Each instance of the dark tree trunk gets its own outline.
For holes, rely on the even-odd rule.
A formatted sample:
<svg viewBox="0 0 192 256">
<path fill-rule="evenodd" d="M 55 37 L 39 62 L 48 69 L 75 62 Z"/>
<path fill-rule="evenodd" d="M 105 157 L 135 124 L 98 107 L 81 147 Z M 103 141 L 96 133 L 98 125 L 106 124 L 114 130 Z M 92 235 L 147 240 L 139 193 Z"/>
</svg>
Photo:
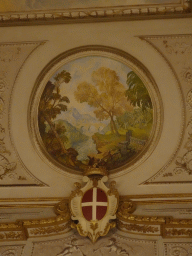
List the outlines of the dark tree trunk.
<svg viewBox="0 0 192 256">
<path fill-rule="evenodd" d="M 62 151 L 62 153 L 66 154 L 67 152 L 66 148 L 65 148 L 64 144 L 61 139 L 55 128 L 55 127 L 51 120 L 48 116 L 44 116 L 45 121 L 46 120 L 55 136 L 61 147 Z"/>
<path fill-rule="evenodd" d="M 117 128 L 115 123 L 113 119 L 113 116 L 110 116 L 111 120 L 111 127 L 112 125 L 115 131 L 116 135 L 120 136 L 120 135 Z"/>
<path fill-rule="evenodd" d="M 113 121 L 110 121 L 110 125 L 112 134 L 116 133 L 114 132 L 114 128 L 112 122 Z"/>
</svg>

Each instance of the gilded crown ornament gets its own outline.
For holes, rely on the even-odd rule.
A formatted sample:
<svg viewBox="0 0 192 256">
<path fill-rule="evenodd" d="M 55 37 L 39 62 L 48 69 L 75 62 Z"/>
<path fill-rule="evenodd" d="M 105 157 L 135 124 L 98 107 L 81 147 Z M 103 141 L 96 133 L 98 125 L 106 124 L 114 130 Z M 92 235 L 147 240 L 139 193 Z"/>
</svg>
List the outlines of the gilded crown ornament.
<svg viewBox="0 0 192 256">
<path fill-rule="evenodd" d="M 89 166 L 84 172 L 84 176 L 90 176 L 95 175 L 108 176 L 108 172 L 106 168 L 103 166 L 99 166 L 96 164 L 92 165 L 94 166 Z"/>
</svg>

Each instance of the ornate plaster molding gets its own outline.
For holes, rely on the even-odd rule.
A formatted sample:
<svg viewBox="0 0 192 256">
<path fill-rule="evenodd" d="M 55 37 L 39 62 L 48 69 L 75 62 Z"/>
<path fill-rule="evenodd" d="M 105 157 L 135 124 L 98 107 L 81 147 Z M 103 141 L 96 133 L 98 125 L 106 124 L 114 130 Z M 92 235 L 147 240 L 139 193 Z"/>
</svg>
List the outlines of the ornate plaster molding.
<svg viewBox="0 0 192 256">
<path fill-rule="evenodd" d="M 164 243 L 164 250 L 165 256 L 172 256 L 176 255 L 181 256 L 189 256 L 191 255 L 192 245 L 191 243 L 187 243 L 183 242 L 182 244 L 182 242 L 176 243 L 177 242 L 173 243 L 169 242 L 170 243 Z"/>
<path fill-rule="evenodd" d="M 140 39 L 144 40 L 156 50 L 164 59 L 168 65 L 178 82 L 179 89 L 183 100 L 183 128 L 181 132 L 178 145 L 173 154 L 166 164 L 155 174 L 149 179 L 142 183 L 146 185 L 151 184 L 179 183 L 191 183 L 192 179 L 190 177 L 191 171 L 191 154 L 192 150 L 191 135 L 191 110 L 192 112 L 191 103 L 191 90 L 188 89 L 191 84 L 191 76 L 192 78 L 191 65 L 190 61 L 192 54 L 192 35 L 163 35 L 159 36 L 140 36 Z"/>
<path fill-rule="evenodd" d="M 62 215 L 64 216 L 58 215 L 57 217 L 51 218 L 41 219 L 35 220 L 19 220 L 18 222 L 12 223 L 6 223 L 0 224 L 0 242 L 9 241 L 13 241 L 27 240 L 28 238 L 37 237 L 51 236 L 63 234 L 67 232 L 71 231 L 69 214 L 66 214 L 66 216 Z"/>
<path fill-rule="evenodd" d="M 123 199 L 121 199 L 120 205 L 118 209 L 117 216 L 117 228 L 122 231 L 125 232 L 134 234 L 156 236 L 161 236 L 164 238 L 176 238 L 181 237 L 188 238 L 192 237 L 192 219 L 174 219 L 173 217 L 169 216 L 141 216 L 133 214 L 131 208 L 127 208 L 125 211 L 125 207 L 120 206 L 123 205 L 127 205 L 127 202 L 131 202 L 133 206 L 135 203 L 135 208 L 137 207 L 137 203 L 129 200 Z"/>
<path fill-rule="evenodd" d="M 7 246 L 1 246 L 0 249 L 0 255 L 3 256 L 21 256 L 24 248 L 24 245 L 11 245 Z"/>
<path fill-rule="evenodd" d="M 109 254 L 116 255 L 129 255 L 133 256 L 142 255 L 150 255 L 157 256 L 157 245 L 156 241 L 152 240 L 137 239 L 133 239 L 116 234 L 111 233 L 106 237 L 99 240 L 93 244 L 89 239 L 80 237 L 79 235 L 75 234 L 71 236 L 66 237 L 62 239 L 57 239 L 49 241 L 33 242 L 32 252 L 31 256 L 41 256 L 39 255 L 45 256 L 49 253 L 56 256 L 73 255 L 111 255 Z"/>
<path fill-rule="evenodd" d="M 19 42 L 13 43 L 6 42 L 4 43 L 0 43 L 0 62 L 1 66 L 0 77 L 0 163 L 0 186 L 4 186 L 35 185 L 43 186 L 42 182 L 38 181 L 26 168 L 23 164 L 15 150 L 11 150 L 14 148 L 12 143 L 10 129 L 10 107 L 11 103 L 12 91 L 14 88 L 15 82 L 18 77 L 21 70 L 26 61 L 29 57 L 43 42 Z"/>
<path fill-rule="evenodd" d="M 117 213 L 117 229 L 126 234 L 126 233 L 143 236 L 153 236 L 167 238 L 192 238 L 192 219 L 175 219 L 170 216 L 160 216 L 138 215 L 134 213 L 135 209 L 138 207 L 139 203 L 121 197 L 119 207 Z M 71 230 L 71 226 L 73 223 L 71 220 L 71 216 L 68 202 L 67 198 L 59 203 L 55 204 L 55 211 L 57 215 L 56 217 L 40 219 L 26 220 L 20 220 L 14 223 L 0 223 L 0 242 L 15 241 L 27 240 L 29 238 L 48 237 L 60 235 L 64 234 L 68 234 Z M 101 240 L 106 238 L 105 236 Z"/>
<path fill-rule="evenodd" d="M 146 19 L 162 17 L 165 18 L 176 17 L 174 16 L 181 17 L 185 14 L 189 13 L 191 10 L 191 4 L 189 0 L 180 0 L 180 3 L 148 4 L 134 5 L 116 6 L 88 8 L 84 8 L 74 9 L 76 8 L 66 9 L 50 10 L 40 11 L 34 10 L 23 12 L 14 12 L 0 13 L 0 26 L 28 25 L 43 24 L 54 24 L 65 23 L 88 22 L 111 21 L 117 20 L 138 19 Z"/>
</svg>

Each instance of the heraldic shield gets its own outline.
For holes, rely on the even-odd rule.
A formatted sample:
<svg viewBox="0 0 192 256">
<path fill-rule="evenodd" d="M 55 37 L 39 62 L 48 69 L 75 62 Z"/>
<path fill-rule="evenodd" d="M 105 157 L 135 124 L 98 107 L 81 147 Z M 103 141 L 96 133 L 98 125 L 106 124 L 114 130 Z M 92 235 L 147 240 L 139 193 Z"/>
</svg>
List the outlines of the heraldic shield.
<svg viewBox="0 0 192 256">
<path fill-rule="evenodd" d="M 84 176 L 82 181 L 87 183 L 83 188 L 80 183 L 75 183 L 76 190 L 72 192 L 70 199 L 70 208 L 73 222 L 72 227 L 77 229 L 81 236 L 87 236 L 91 239 L 93 243 L 101 236 L 105 236 L 109 231 L 112 228 L 116 227 L 116 222 L 114 221 L 116 218 L 116 213 L 118 206 L 119 196 L 117 191 L 115 188 L 116 182 L 112 181 L 109 186 L 109 189 L 104 183 L 108 181 L 108 176 L 100 177 L 95 177 L 89 178 L 88 176 Z"/>
</svg>

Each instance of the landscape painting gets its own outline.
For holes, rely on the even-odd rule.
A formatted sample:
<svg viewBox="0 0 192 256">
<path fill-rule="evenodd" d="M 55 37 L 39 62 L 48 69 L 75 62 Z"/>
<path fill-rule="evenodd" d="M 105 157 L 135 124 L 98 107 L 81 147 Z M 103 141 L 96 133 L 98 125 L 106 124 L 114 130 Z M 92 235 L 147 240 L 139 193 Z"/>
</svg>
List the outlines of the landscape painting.
<svg viewBox="0 0 192 256">
<path fill-rule="evenodd" d="M 153 107 L 151 98 L 145 85 L 139 76 L 125 64 L 111 58 L 99 56 L 88 56 L 76 59 L 69 62 L 62 66 L 51 78 L 47 83 L 41 97 L 38 109 L 38 125 L 41 138 L 47 152 L 58 162 L 64 166 L 79 171 L 83 171 L 90 167 L 98 167 L 102 166 L 108 170 L 113 170 L 122 166 L 128 163 L 144 149 L 149 139 L 153 124 Z"/>
<path fill-rule="evenodd" d="M 76 0 L 70 0 L 66 1 L 60 0 L 9 0 L 1 0 L 0 3 L 0 12 L 14 12 L 18 11 L 18 12 L 38 10 L 54 10 L 65 9 L 86 8 L 108 7 L 127 6 L 140 6 L 151 5 L 182 4 L 184 0 L 117 0 L 80 0 L 82 1 Z"/>
</svg>

